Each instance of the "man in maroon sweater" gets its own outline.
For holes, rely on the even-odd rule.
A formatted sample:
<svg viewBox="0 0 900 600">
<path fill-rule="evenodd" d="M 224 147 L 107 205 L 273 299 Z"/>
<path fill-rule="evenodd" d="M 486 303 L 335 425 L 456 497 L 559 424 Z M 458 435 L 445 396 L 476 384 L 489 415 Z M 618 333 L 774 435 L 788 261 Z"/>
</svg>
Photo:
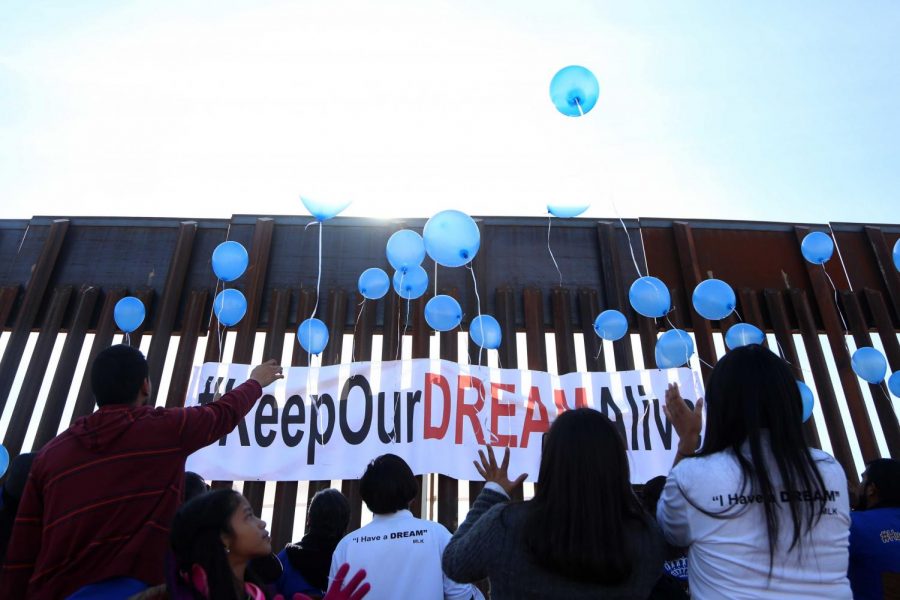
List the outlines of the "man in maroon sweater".
<svg viewBox="0 0 900 600">
<path fill-rule="evenodd" d="M 146 360 L 139 350 L 119 344 L 100 352 L 91 369 L 91 385 L 99 407 L 95 413 L 79 419 L 42 449 L 36 457 L 20 505 L 0 580 L 0 598 L 60 599 L 89 584 L 113 578 L 130 577 L 152 585 L 164 582 L 164 559 L 168 545 L 170 524 L 181 501 L 186 457 L 232 431 L 262 395 L 262 388 L 282 377 L 281 368 L 273 359 L 253 369 L 248 380 L 217 400 L 199 407 L 167 409 L 144 406 L 151 391 Z"/>
</svg>

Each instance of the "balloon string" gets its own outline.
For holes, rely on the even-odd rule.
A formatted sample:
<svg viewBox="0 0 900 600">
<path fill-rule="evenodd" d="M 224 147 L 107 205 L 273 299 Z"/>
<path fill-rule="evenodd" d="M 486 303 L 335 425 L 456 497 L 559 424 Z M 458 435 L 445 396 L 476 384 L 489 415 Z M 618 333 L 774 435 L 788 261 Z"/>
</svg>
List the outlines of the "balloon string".
<svg viewBox="0 0 900 600">
<path fill-rule="evenodd" d="M 575 98 L 575 102 L 580 114 L 580 116 L 584 116 L 584 113 L 579 100 L 578 98 Z"/>
<path fill-rule="evenodd" d="M 558 273 L 560 287 L 562 287 L 562 276 L 561 271 L 552 251 L 550 243 L 550 239 L 552 220 L 552 216 L 548 216 L 547 242 L 548 251 L 555 267 Z"/>
<path fill-rule="evenodd" d="M 315 317 L 319 301 L 320 288 L 322 268 L 322 222 L 315 221 L 319 223 L 318 250 L 318 268 L 316 290 L 316 299 L 311 317 Z"/>
<path fill-rule="evenodd" d="M 472 275 L 474 292 L 476 297 L 477 314 L 480 318 L 482 315 L 480 305 L 480 298 L 477 287 L 477 282 L 475 274 L 471 264 L 467 264 L 466 267 L 470 271 Z M 484 342 L 484 336 L 483 319 L 478 319 L 482 343 Z M 478 364 L 481 365 L 483 346 L 479 345 L 478 360 Z"/>
<path fill-rule="evenodd" d="M 404 322 L 403 334 L 401 338 L 405 337 L 409 324 L 409 315 L 410 311 L 411 299 L 407 298 L 406 316 Z"/>
<path fill-rule="evenodd" d="M 832 240 L 837 251 L 838 257 L 846 278 L 850 291 L 854 291 L 847 269 L 844 262 L 840 248 L 838 244 L 833 230 L 830 223 L 828 224 L 831 234 Z"/>
<path fill-rule="evenodd" d="M 355 362 L 356 360 L 357 344 L 356 335 L 358 324 L 362 314 L 366 300 L 365 296 L 360 304 L 359 302 L 360 309 L 355 321 L 353 332 L 353 337 L 352 341 L 353 347 L 353 351 L 351 357 L 351 362 Z"/>
<path fill-rule="evenodd" d="M 733 311 L 737 317 L 740 322 L 744 322 L 744 320 L 738 310 L 736 306 L 733 310 Z"/>
<path fill-rule="evenodd" d="M 822 269 L 832 288 L 834 293 L 834 300 L 836 308 L 840 318 L 843 325 L 845 336 L 848 336 L 849 334 L 848 328 L 840 307 L 838 295 L 838 291 L 832 279 L 825 268 L 824 263 L 821 263 Z M 845 344 L 846 347 L 846 341 Z"/>
<path fill-rule="evenodd" d="M 438 295 L 437 290 L 437 262 L 435 262 L 434 267 L 434 295 L 436 296 Z"/>
<path fill-rule="evenodd" d="M 621 224 L 628 240 L 628 244 L 630 252 L 638 277 L 642 277 L 640 269 L 634 252 L 632 240 L 630 234 L 626 225 L 623 219 L 618 215 L 618 211 L 616 211 L 617 217 Z M 615 211 L 615 204 L 614 209 Z M 649 269 L 648 274 L 649 276 Z"/>
<path fill-rule="evenodd" d="M 400 317 L 400 310 L 402 306 L 398 305 L 396 313 L 397 317 L 397 346 L 395 356 L 395 360 L 399 360 L 401 352 L 402 346 L 402 339 L 400 331 L 401 322 Z M 401 276 L 399 286 L 399 290 L 402 292 L 403 288 L 403 281 L 405 277 L 405 271 L 401 271 Z M 402 293 L 400 295 L 402 304 Z"/>
<path fill-rule="evenodd" d="M 124 335 L 124 343 L 129 346 L 131 345 L 129 332 L 125 332 Z"/>
</svg>

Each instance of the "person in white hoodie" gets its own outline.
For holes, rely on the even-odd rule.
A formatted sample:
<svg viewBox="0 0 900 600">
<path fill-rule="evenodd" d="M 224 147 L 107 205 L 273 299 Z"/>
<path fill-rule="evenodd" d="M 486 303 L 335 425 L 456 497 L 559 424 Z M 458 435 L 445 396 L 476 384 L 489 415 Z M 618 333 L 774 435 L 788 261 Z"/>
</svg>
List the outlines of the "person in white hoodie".
<svg viewBox="0 0 900 600">
<path fill-rule="evenodd" d="M 788 364 L 763 346 L 753 345 L 733 349 L 720 360 L 711 373 L 707 389 L 708 416 L 703 444 L 698 450 L 702 421 L 703 400 L 690 410 L 673 384 L 666 393 L 666 413 L 679 436 L 678 453 L 657 506 L 658 522 L 670 544 L 689 548 L 689 583 L 693 599 L 851 599 L 851 592 L 847 575 L 850 518 L 847 481 L 842 467 L 827 453 L 806 446 L 802 428 L 802 403 L 799 390 Z"/>
<path fill-rule="evenodd" d="M 452 536 L 444 526 L 435 522 L 414 517 L 408 508 L 418 492 L 418 484 L 412 470 L 402 458 L 392 454 L 385 454 L 371 461 L 360 481 L 360 496 L 374 516 L 371 523 L 345 536 L 335 548 L 332 558 L 329 581 L 333 580 L 340 566 L 348 561 L 356 569 L 365 569 L 371 588 L 368 599 L 373 600 L 407 598 L 421 600 L 483 600 L 483 596 L 474 585 L 457 583 L 444 575 L 441 565 L 442 555 Z"/>
</svg>

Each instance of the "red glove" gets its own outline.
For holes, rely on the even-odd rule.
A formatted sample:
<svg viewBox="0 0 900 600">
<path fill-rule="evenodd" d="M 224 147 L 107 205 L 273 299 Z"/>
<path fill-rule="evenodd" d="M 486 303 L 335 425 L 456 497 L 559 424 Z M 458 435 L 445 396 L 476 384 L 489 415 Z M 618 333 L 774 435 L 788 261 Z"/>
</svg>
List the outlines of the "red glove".
<svg viewBox="0 0 900 600">
<path fill-rule="evenodd" d="M 360 600 L 366 596 L 371 588 L 370 583 L 363 583 L 366 573 L 364 569 L 360 569 L 347 584 L 343 586 L 344 579 L 348 573 L 350 568 L 349 564 L 344 563 L 339 569 L 329 589 L 323 600 Z"/>
</svg>

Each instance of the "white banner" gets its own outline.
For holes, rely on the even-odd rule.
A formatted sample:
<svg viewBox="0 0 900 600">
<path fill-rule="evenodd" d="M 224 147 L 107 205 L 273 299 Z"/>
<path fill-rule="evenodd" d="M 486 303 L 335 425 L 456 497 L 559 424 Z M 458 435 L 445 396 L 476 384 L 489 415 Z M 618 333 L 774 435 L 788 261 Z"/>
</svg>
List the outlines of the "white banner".
<svg viewBox="0 0 900 600">
<path fill-rule="evenodd" d="M 606 414 L 625 436 L 630 457 L 632 482 L 640 483 L 670 470 L 678 439 L 662 409 L 667 383 L 678 382 L 683 397 L 691 403 L 701 394 L 700 375 L 688 369 L 577 373 L 558 376 L 544 372 L 469 366 L 441 360 L 416 359 L 378 363 L 362 362 L 316 368 L 286 367 L 284 379 L 267 387 L 258 403 L 232 433 L 189 457 L 187 468 L 213 480 L 324 480 L 360 478 L 371 458 L 389 452 L 404 457 L 415 473 L 439 473 L 465 480 L 480 480 L 472 463 L 483 444 L 511 448 L 510 474 L 516 475 L 526 471 L 533 482 L 539 471 L 542 435 L 560 412 L 585 405 Z M 195 370 L 185 406 L 194 406 L 211 401 L 217 388 L 221 394 L 246 380 L 252 367 L 245 365 L 207 363 Z"/>
</svg>

